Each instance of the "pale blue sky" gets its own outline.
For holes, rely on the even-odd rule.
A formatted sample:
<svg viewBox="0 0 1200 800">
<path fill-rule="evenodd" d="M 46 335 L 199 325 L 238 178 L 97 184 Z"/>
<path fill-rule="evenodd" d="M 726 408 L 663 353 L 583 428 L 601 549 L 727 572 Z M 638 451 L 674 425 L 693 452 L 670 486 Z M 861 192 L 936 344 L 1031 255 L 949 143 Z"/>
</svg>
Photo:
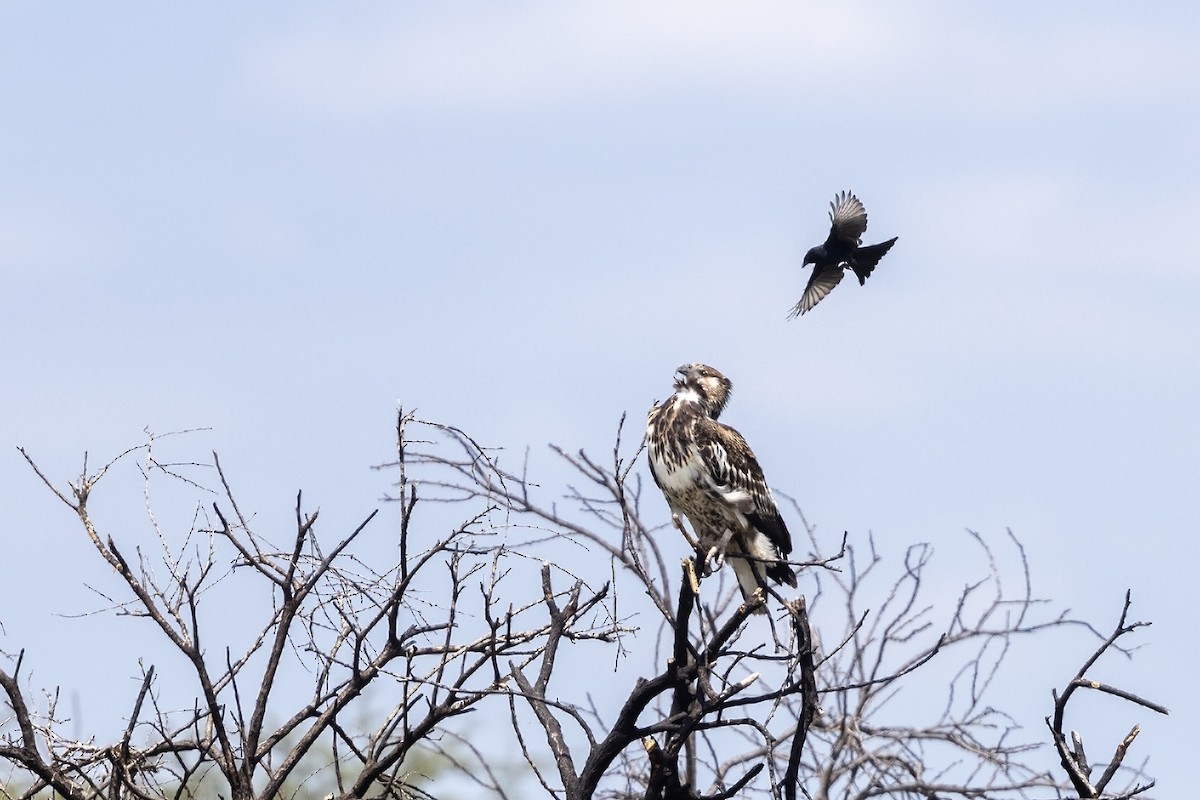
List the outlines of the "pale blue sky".
<svg viewBox="0 0 1200 800">
<path fill-rule="evenodd" d="M 1183 672 L 1198 656 L 1195 634 L 1200 383 L 1197 372 L 1200 202 L 1200 11 L 1193 3 L 1133 4 L 548 4 L 162 5 L 71 5 L 19 2 L 0 4 L 0 332 L 6 345 L 0 403 L 0 526 L 8 533 L 0 591 L 1 650 L 25 648 L 45 683 L 85 681 L 63 653 L 65 636 L 89 636 L 81 623 L 50 616 L 93 608 L 98 566 L 69 517 L 35 481 L 13 446 L 26 445 L 56 478 L 75 475 L 84 449 L 103 459 L 155 432 L 205 426 L 194 456 L 218 449 L 254 509 L 285 522 L 299 487 L 334 521 L 361 518 L 388 486 L 369 466 L 389 458 L 396 401 L 498 446 L 531 451 L 544 483 L 556 476 L 546 443 L 606 452 L 623 411 L 639 428 L 647 407 L 667 395 L 678 362 L 708 361 L 736 385 L 726 419 L 746 435 L 775 486 L 796 498 L 811 524 L 896 545 L 931 540 L 956 553 L 964 526 L 997 536 L 1010 526 L 1028 547 L 1039 592 L 1108 627 L 1130 587 L 1137 617 L 1156 621 L 1125 682 L 1173 708 L 1169 720 L 1110 704 L 1124 730 L 1138 720 L 1164 797 L 1184 791 L 1191 719 L 1200 712 Z M 785 320 L 803 287 L 802 254 L 827 234 L 827 202 L 842 188 L 857 191 L 871 215 L 866 240 L 900 237 L 865 288 L 848 279 L 804 319 Z M 111 512 L 137 518 L 137 495 L 112 491 Z M 1068 676 L 1026 670 L 1048 689 Z"/>
</svg>

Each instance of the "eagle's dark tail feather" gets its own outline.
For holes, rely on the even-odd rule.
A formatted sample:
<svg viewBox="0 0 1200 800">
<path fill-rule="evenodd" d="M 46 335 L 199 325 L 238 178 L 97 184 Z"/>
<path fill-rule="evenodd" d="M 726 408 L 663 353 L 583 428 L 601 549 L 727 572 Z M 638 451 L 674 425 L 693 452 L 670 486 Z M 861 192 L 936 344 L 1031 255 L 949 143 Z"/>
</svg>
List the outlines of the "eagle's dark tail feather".
<svg viewBox="0 0 1200 800">
<path fill-rule="evenodd" d="M 891 239 L 874 245 L 860 247 L 855 251 L 853 260 L 849 262 L 860 282 L 863 286 L 867 277 L 869 277 L 881 258 L 887 253 L 897 240 L 898 236 Z"/>
<path fill-rule="evenodd" d="M 777 583 L 786 584 L 793 588 L 797 587 L 797 579 L 793 570 L 785 563 L 781 561 L 769 565 L 767 568 L 767 575 Z"/>
</svg>

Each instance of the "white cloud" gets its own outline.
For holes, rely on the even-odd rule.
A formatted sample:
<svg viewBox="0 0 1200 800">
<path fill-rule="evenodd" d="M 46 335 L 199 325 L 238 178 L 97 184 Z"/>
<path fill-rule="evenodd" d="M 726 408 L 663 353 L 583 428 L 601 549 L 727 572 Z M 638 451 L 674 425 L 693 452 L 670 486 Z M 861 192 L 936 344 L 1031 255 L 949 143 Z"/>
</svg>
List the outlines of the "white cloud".
<svg viewBox="0 0 1200 800">
<path fill-rule="evenodd" d="M 689 90 L 735 90 L 741 94 L 851 105 L 870 94 L 870 103 L 903 103 L 907 109 L 952 113 L 964 111 L 986 118 L 1039 116 L 1049 109 L 1174 96 L 1183 87 L 1196 88 L 1200 74 L 1186 47 L 1159 23 L 1113 13 L 1105 16 L 1043 15 L 1026 25 L 953 6 L 863 7 L 845 4 L 793 4 L 761 0 L 740 4 L 640 3 L 533 4 L 437 8 L 424 16 L 405 5 L 345 20 L 341 15 L 308 18 L 247 55 L 250 85 L 267 98 L 319 114 L 368 116 L 404 110 L 511 109 L 559 103 L 642 97 Z"/>
<path fill-rule="evenodd" d="M 703 7 L 681 3 L 621 3 L 472 6 L 470 10 L 421 18 L 405 10 L 339 25 L 328 19 L 311 20 L 252 54 L 248 66 L 253 82 L 265 93 L 321 113 L 372 114 L 404 107 L 521 107 L 576 98 L 647 95 L 701 81 L 708 85 L 771 88 L 811 83 L 830 70 L 844 79 L 866 76 L 874 63 L 887 57 L 895 37 L 884 20 L 841 5 L 819 8 L 774 2 L 762 2 Z M 835 82 L 823 84 L 823 91 L 835 94 L 844 89 Z"/>
</svg>

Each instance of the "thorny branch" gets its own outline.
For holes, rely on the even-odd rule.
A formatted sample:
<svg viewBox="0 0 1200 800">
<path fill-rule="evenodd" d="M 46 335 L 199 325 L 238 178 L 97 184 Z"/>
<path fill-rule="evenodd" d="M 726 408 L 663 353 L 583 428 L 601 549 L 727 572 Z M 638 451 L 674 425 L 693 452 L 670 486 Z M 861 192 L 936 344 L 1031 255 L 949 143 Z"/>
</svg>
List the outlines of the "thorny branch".
<svg viewBox="0 0 1200 800">
<path fill-rule="evenodd" d="M 74 512 L 93 547 L 113 570 L 129 598 L 118 606 L 136 620 L 148 619 L 171 647 L 185 656 L 198 695 L 179 711 L 178 690 L 188 681 L 149 665 L 119 744 L 107 748 L 62 738 L 53 708 L 40 712 L 31 706 L 19 679 L 22 653 L 12 674 L 0 670 L 0 685 L 14 710 L 15 728 L 0 740 L 0 757 L 25 770 L 31 792 L 47 786 L 66 798 L 194 797 L 216 779 L 219 793 L 233 798 L 274 797 L 324 769 L 338 787 L 334 797 L 363 797 L 377 791 L 416 792 L 417 776 L 402 768 L 407 758 L 453 719 L 493 696 L 509 694 L 511 678 L 495 670 L 499 658 L 530 661 L 561 640 L 604 643 L 620 633 L 602 606 L 607 590 L 580 596 L 581 583 L 566 608 L 553 596 L 522 596 L 523 553 L 495 537 L 491 506 L 447 525 L 440 537 L 422 531 L 417 545 L 418 482 L 410 479 L 407 453 L 414 417 L 398 414 L 399 529 L 390 549 L 376 537 L 365 539 L 377 512 L 327 546 L 318 532 L 318 511 L 307 512 L 298 494 L 288 544 L 282 549 L 252 528 L 215 453 L 211 465 L 190 464 L 190 472 L 157 460 L 162 437 L 155 436 L 93 474 L 88 471 L 63 491 L 22 451 L 37 475 Z M 159 513 L 150 516 L 162 553 L 158 561 L 141 547 L 121 545 L 104 531 L 88 504 L 100 481 L 124 459 L 139 456 L 146 497 L 163 477 L 201 488 L 204 473 L 215 474 L 224 500 L 199 506 L 191 529 L 173 539 Z M 221 591 L 234 592 L 225 600 L 249 645 L 239 655 L 217 641 L 226 635 L 202 609 L 219 611 Z M 399 689 L 398 699 L 376 728 L 360 728 L 365 712 Z M 255 608 L 238 601 L 253 583 L 268 587 L 269 603 Z M 537 609 L 548 603 L 556 612 L 551 622 L 537 619 Z"/>
<path fill-rule="evenodd" d="M 972 532 L 985 566 L 947 611 L 926 597 L 933 552 L 927 544 L 910 546 L 896 571 L 868 538 L 822 543 L 794 503 L 792 511 L 809 551 L 798 561 L 804 594 L 786 598 L 775 589 L 744 604 L 726 570 L 710 575 L 695 592 L 678 560 L 690 551 L 654 490 L 645 509 L 641 448 L 622 445 L 623 418 L 608 464 L 582 451 L 551 450 L 571 476 L 563 493 L 531 481 L 528 453 L 515 467 L 456 427 L 424 422 L 401 409 L 396 426 L 394 533 L 381 535 L 376 513 L 329 540 L 298 493 L 290 522 L 271 537 L 255 529 L 268 524 L 244 510 L 216 453 L 209 465 L 160 460 L 163 436 L 127 453 L 61 489 L 21 450 L 37 475 L 74 513 L 91 545 L 116 574 L 117 609 L 184 657 L 190 675 L 165 674 L 166 652 L 142 669 L 125 730 L 111 747 L 62 736 L 54 692 L 40 708 L 22 684 L 23 650 L 0 682 L 13 713 L 0 732 L 0 757 L 20 771 L 27 796 L 48 788 L 66 798 L 192 798 L 216 792 L 227 797 L 429 797 L 437 770 L 456 770 L 497 798 L 524 796 L 518 766 L 555 798 L 721 798 L 1022 797 L 1035 790 L 1064 791 L 1067 784 L 1031 760 L 1033 742 L 988 699 L 994 682 L 1018 640 L 1081 624 L 1036 598 L 1023 548 L 1010 533 L 1003 552 Z M 158 556 L 120 528 L 98 521 L 87 503 L 102 477 L 137 457 Z M 151 488 L 167 478 L 201 492 L 209 479 L 217 485 L 181 527 L 153 508 Z M 1075 688 L 1094 688 L 1160 710 L 1137 696 L 1083 677 L 1119 634 L 1113 634 L 1056 700 L 1056 727 Z M 916 692 L 924 717 L 889 725 L 883 711 Z M 489 706 L 504 712 L 512 743 L 486 744 L 497 731 L 481 711 Z M 1095 787 L 1103 792 L 1135 735 L 1135 728 Z M 1081 741 L 1069 756 L 1087 780 Z M 488 763 L 517 752 L 517 764 Z"/>
</svg>

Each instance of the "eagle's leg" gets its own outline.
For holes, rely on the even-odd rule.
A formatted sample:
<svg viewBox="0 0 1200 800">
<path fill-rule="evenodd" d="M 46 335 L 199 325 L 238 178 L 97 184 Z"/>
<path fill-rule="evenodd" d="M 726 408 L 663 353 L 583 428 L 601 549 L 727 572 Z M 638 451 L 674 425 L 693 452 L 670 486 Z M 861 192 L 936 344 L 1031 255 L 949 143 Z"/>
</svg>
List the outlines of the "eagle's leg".
<svg viewBox="0 0 1200 800">
<path fill-rule="evenodd" d="M 682 521 L 681 515 L 677 513 L 672 513 L 672 520 L 675 525 L 680 531 L 690 546 L 694 549 L 698 549 L 698 542 L 686 529 Z"/>
<path fill-rule="evenodd" d="M 706 560 L 706 568 L 710 574 L 721 569 L 725 561 L 726 549 L 733 535 L 733 529 L 727 528 L 718 542 L 709 549 Z"/>
</svg>

